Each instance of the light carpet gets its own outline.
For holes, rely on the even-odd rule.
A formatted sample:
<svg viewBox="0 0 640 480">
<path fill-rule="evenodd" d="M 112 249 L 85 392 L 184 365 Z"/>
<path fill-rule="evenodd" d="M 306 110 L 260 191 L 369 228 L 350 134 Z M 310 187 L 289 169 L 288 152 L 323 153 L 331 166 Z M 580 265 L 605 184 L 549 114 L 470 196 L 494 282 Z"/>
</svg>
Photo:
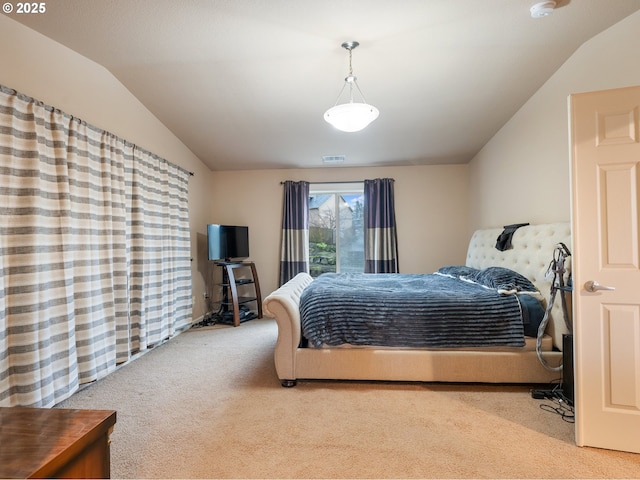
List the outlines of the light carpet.
<svg viewBox="0 0 640 480">
<path fill-rule="evenodd" d="M 117 409 L 117 422 L 112 437 L 112 478 L 640 478 L 640 455 L 574 446 L 574 425 L 539 407 L 546 402 L 530 398 L 528 386 L 353 382 L 299 382 L 295 388 L 281 388 L 273 363 L 273 353 L 277 332 L 274 319 L 247 321 L 239 327 L 221 326 L 194 328 L 165 343 L 57 406 L 63 408 Z"/>
</svg>

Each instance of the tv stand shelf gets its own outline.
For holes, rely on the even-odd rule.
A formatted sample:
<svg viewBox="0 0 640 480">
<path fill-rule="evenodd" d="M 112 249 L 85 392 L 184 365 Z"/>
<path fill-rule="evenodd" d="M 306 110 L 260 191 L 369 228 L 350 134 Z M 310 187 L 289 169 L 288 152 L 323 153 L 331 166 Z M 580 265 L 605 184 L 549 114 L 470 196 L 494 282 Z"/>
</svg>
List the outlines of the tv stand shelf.
<svg viewBox="0 0 640 480">
<path fill-rule="evenodd" d="M 222 314 L 231 311 L 233 315 L 233 325 L 237 327 L 241 324 L 240 306 L 252 302 L 256 302 L 257 306 L 257 318 L 262 318 L 263 314 L 262 309 L 262 302 L 258 276 L 254 262 L 247 261 L 241 262 L 224 261 L 215 264 L 223 269 L 222 281 L 220 285 L 223 287 L 223 297 L 221 302 Z M 238 295 L 238 287 L 248 287 L 253 285 L 253 296 L 242 296 Z M 236 278 L 235 269 L 249 269 L 251 278 Z"/>
</svg>

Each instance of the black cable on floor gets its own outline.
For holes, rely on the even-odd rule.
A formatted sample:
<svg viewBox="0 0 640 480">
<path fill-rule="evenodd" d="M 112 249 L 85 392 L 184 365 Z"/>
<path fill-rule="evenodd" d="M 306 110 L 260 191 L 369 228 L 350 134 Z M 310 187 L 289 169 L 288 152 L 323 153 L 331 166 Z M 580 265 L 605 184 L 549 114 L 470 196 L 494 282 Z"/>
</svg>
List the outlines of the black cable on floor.
<svg viewBox="0 0 640 480">
<path fill-rule="evenodd" d="M 552 404 L 548 404 L 544 403 L 539 406 L 542 410 L 557 414 L 565 421 L 569 423 L 575 423 L 575 415 L 573 406 L 565 399 L 559 396 L 550 400 L 554 403 Z"/>
</svg>

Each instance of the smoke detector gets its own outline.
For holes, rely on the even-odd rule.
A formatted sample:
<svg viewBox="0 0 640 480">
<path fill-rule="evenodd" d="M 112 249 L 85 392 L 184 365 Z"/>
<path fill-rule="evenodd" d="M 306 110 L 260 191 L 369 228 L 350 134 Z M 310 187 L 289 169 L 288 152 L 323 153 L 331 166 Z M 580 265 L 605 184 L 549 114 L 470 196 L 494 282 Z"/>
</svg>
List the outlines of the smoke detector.
<svg viewBox="0 0 640 480">
<path fill-rule="evenodd" d="M 556 5 L 556 1 L 543 1 L 545 2 L 540 2 L 533 5 L 530 9 L 530 13 L 532 18 L 540 18 L 548 16 L 553 12 Z"/>
</svg>

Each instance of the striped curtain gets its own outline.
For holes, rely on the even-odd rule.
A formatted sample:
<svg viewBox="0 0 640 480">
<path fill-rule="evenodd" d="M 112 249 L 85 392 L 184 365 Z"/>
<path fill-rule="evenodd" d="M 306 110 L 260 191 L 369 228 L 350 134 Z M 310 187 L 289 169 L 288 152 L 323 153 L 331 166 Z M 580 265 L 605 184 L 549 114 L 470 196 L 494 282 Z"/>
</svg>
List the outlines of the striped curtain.
<svg viewBox="0 0 640 480">
<path fill-rule="evenodd" d="M 147 152 L 136 151 L 134 161 L 130 162 L 125 174 L 127 199 L 130 214 L 127 223 L 127 262 L 129 267 L 130 321 L 129 339 L 131 343 L 129 351 L 140 351 L 157 344 L 173 336 L 179 330 L 190 324 L 192 315 L 190 248 L 188 205 L 188 177 L 182 169 Z"/>
<path fill-rule="evenodd" d="M 365 273 L 399 273 L 397 237 L 394 201 L 394 180 L 389 178 L 365 180 L 364 187 L 365 243 Z"/>
<path fill-rule="evenodd" d="M 285 181 L 282 223 L 282 239 L 279 283 L 281 286 L 300 272 L 309 272 L 309 182 L 302 181 L 298 182 Z"/>
<path fill-rule="evenodd" d="M 0 85 L 0 406 L 16 405 L 50 407 L 70 396 L 82 384 L 97 380 L 114 370 L 117 364 L 126 360 L 135 349 L 130 322 L 131 265 L 139 262 L 140 253 L 128 245 L 134 210 L 131 203 L 136 196 L 127 180 L 138 163 L 149 155 L 110 134 Z M 180 216 L 186 219 L 186 183 L 189 172 L 181 172 L 180 193 L 172 193 L 165 184 L 166 178 L 159 181 L 166 197 L 181 196 Z M 185 316 L 191 317 L 191 301 L 175 315 L 180 325 Z M 178 257 L 189 268 L 189 254 L 182 251 Z M 189 244 L 188 230 L 180 223 L 184 243 Z M 168 277 L 185 267 L 165 267 Z M 168 214 L 162 222 L 172 224 L 176 217 Z M 180 306 L 186 302 L 173 299 Z"/>
</svg>

